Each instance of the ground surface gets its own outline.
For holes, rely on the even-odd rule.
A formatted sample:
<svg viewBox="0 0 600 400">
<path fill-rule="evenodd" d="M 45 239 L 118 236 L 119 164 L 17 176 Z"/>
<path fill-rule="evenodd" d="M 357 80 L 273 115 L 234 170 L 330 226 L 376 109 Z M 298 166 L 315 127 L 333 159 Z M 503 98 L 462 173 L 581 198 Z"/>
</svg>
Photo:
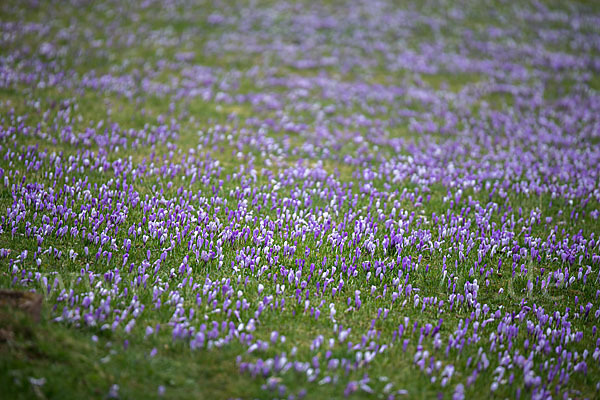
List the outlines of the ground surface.
<svg viewBox="0 0 600 400">
<path fill-rule="evenodd" d="M 526 1 L 305 2 L 87 1 L 30 1 L 3 1 L 0 8 L 0 288 L 33 291 L 44 296 L 39 321 L 14 304 L 0 303 L 0 397 L 7 398 L 406 398 L 598 398 L 600 291 L 600 8 L 598 2 Z"/>
</svg>

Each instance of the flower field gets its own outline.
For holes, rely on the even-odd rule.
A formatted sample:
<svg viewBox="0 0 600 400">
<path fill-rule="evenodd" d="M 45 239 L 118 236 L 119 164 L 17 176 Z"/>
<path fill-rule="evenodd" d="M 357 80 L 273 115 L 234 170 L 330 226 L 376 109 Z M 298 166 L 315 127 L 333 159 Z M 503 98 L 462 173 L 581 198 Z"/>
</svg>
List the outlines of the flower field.
<svg viewBox="0 0 600 400">
<path fill-rule="evenodd" d="M 30 299 L 27 308 L 0 298 L 0 398 L 334 399 L 597 398 L 600 394 L 600 119 L 600 4 L 592 1 L 321 1 L 162 1 L 10 0 L 0 3 L 0 290 Z"/>
</svg>

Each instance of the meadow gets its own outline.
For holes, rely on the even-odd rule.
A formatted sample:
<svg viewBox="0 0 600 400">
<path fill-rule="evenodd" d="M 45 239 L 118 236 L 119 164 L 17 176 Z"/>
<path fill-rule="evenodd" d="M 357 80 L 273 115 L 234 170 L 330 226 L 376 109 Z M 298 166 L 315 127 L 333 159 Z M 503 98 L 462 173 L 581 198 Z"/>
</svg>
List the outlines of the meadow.
<svg viewBox="0 0 600 400">
<path fill-rule="evenodd" d="M 0 3 L 0 289 L 42 296 L 38 313 L 0 299 L 0 399 L 156 399 L 344 399 L 497 399 L 599 398 L 600 385 L 600 126 L 600 3 L 592 1 L 502 1 L 498 0 L 352 1 L 8 0 Z"/>
</svg>

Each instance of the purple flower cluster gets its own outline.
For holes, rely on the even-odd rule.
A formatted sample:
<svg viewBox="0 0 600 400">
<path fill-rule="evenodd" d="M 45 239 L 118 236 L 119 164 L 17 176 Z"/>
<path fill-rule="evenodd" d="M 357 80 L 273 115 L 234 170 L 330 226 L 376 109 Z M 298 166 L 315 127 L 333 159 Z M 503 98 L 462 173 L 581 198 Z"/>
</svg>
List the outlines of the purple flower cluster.
<svg viewBox="0 0 600 400">
<path fill-rule="evenodd" d="M 67 27 L 59 17 L 45 25 L 29 20 L 1 21 L 0 92 L 0 199 L 4 207 L 0 216 L 1 260 L 8 285 L 42 291 L 52 303 L 54 320 L 81 328 L 110 331 L 126 340 L 153 341 L 161 334 L 193 351 L 238 348 L 238 371 L 260 381 L 271 397 L 300 398 L 326 384 L 341 396 L 381 394 L 393 398 L 418 392 L 392 369 L 407 368 L 417 385 L 460 399 L 481 388 L 505 397 L 596 397 L 595 377 L 600 373 L 599 319 L 600 241 L 600 95 L 597 77 L 600 73 L 600 14 L 571 8 L 552 9 L 537 1 L 498 9 L 496 25 L 472 24 L 480 9 L 466 10 L 447 1 L 402 9 L 383 1 L 356 1 L 349 7 L 283 2 L 268 6 L 224 4 L 212 13 L 200 12 L 192 2 L 146 2 L 95 5 L 96 15 L 113 16 L 109 25 L 74 20 Z M 177 28 L 147 22 L 153 6 Z M 65 286 L 65 270 L 74 281 Z"/>
</svg>

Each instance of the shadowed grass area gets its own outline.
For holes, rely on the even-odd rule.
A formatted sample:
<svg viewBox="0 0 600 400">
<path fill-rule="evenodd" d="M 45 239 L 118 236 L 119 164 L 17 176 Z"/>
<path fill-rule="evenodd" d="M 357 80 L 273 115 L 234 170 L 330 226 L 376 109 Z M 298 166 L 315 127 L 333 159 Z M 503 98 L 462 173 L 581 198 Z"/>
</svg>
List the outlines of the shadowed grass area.
<svg viewBox="0 0 600 400">
<path fill-rule="evenodd" d="M 243 384 L 231 385 L 230 376 L 237 373 L 234 356 L 236 349 L 230 349 L 208 354 L 183 352 L 168 339 L 158 337 L 140 346 L 136 337 L 128 337 L 95 330 L 77 330 L 51 322 L 45 315 L 39 323 L 33 322 L 28 315 L 13 309 L 2 308 L 0 315 L 2 326 L 2 336 L 0 344 L 0 377 L 4 397 L 16 399 L 41 398 L 90 398 L 103 397 L 112 390 L 122 398 L 158 398 L 164 395 L 170 398 L 230 398 L 260 392 L 257 383 L 241 377 Z M 128 352 L 121 351 L 124 346 L 130 347 Z"/>
</svg>

